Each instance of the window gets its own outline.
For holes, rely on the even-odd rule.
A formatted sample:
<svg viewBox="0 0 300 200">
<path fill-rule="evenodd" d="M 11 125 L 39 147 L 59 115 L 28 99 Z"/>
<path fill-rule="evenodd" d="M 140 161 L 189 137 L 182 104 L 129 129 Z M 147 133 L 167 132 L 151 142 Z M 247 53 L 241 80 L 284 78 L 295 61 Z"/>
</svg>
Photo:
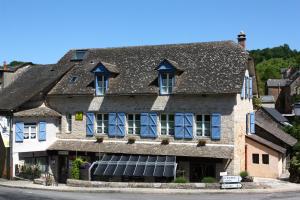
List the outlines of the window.
<svg viewBox="0 0 300 200">
<path fill-rule="evenodd" d="M 108 133 L 108 114 L 97 114 L 96 117 L 96 127 L 97 133 L 103 134 Z"/>
<path fill-rule="evenodd" d="M 262 154 L 262 163 L 265 164 L 269 164 L 269 154 Z"/>
<path fill-rule="evenodd" d="M 171 94 L 173 91 L 174 81 L 175 79 L 173 74 L 169 73 L 161 73 L 160 76 L 160 93 L 163 94 Z"/>
<path fill-rule="evenodd" d="M 69 80 L 70 83 L 75 83 L 77 81 L 78 77 L 76 76 L 72 76 Z"/>
<path fill-rule="evenodd" d="M 174 135 L 174 115 L 172 114 L 161 114 L 160 120 L 161 124 L 161 135 Z"/>
<path fill-rule="evenodd" d="M 83 60 L 87 51 L 88 50 L 75 50 L 75 52 L 74 52 L 72 60 L 77 61 Z"/>
<path fill-rule="evenodd" d="M 102 74 L 96 74 L 96 85 L 95 87 L 96 91 L 96 95 L 104 95 L 106 91 L 107 85 L 107 77 Z"/>
<path fill-rule="evenodd" d="M 36 139 L 36 124 L 24 124 L 24 139 Z"/>
<path fill-rule="evenodd" d="M 66 116 L 66 123 L 67 121 L 66 130 L 67 132 L 71 132 L 72 130 L 72 115 L 69 113 L 67 113 Z"/>
<path fill-rule="evenodd" d="M 140 114 L 128 114 L 128 118 L 127 116 L 128 122 L 127 122 L 128 124 L 128 134 L 140 134 Z"/>
<path fill-rule="evenodd" d="M 255 164 L 259 164 L 259 154 L 252 154 L 252 163 Z"/>
<path fill-rule="evenodd" d="M 197 115 L 196 118 L 196 135 L 199 136 L 210 136 L 211 134 L 211 116 L 209 115 Z"/>
</svg>

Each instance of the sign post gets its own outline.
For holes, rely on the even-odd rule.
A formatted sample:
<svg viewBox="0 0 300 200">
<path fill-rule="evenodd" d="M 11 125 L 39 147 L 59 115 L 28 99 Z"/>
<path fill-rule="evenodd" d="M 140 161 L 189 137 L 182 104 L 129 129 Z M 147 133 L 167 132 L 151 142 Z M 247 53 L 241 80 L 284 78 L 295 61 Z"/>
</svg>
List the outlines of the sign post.
<svg viewBox="0 0 300 200">
<path fill-rule="evenodd" d="M 221 188 L 224 189 L 238 189 L 242 188 L 242 186 L 241 182 L 242 178 L 239 176 L 223 176 L 221 180 Z"/>
</svg>

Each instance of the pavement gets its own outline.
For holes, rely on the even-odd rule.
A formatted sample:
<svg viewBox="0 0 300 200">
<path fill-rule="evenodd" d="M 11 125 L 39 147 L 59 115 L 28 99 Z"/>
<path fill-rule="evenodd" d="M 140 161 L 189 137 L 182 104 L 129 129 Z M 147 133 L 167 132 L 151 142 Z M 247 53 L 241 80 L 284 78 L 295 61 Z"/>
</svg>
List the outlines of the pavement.
<svg viewBox="0 0 300 200">
<path fill-rule="evenodd" d="M 214 189 L 176 189 L 144 188 L 100 188 L 78 187 L 74 187 L 68 186 L 64 184 L 60 184 L 57 186 L 47 186 L 35 184 L 31 181 L 21 180 L 12 180 L 0 179 L 0 186 L 23 189 L 40 190 L 56 191 L 65 192 L 93 193 L 124 193 L 147 194 L 191 194 L 214 193 L 212 194 L 221 193 L 265 193 L 296 192 L 300 192 L 300 184 L 297 184 L 279 180 L 271 179 L 255 178 L 255 182 L 263 183 L 270 187 L 266 189 L 232 189 L 228 190 Z"/>
</svg>

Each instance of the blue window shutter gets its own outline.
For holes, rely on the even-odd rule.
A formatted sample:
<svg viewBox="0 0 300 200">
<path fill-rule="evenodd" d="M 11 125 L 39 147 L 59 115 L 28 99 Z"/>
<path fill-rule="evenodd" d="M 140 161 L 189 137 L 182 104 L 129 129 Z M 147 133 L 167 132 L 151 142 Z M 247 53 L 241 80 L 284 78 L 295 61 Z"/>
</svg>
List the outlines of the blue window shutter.
<svg viewBox="0 0 300 200">
<path fill-rule="evenodd" d="M 184 114 L 182 113 L 175 113 L 175 138 L 179 139 L 183 139 L 184 137 Z"/>
<path fill-rule="evenodd" d="M 252 77 L 249 77 L 249 98 L 252 98 L 253 96 L 253 88 L 252 90 L 253 86 L 253 81 Z"/>
<path fill-rule="evenodd" d="M 112 137 L 116 136 L 116 131 L 117 133 L 116 127 L 116 123 L 117 121 L 116 116 L 117 118 L 116 113 L 109 113 L 109 123 L 108 132 L 108 136 Z"/>
<path fill-rule="evenodd" d="M 241 98 L 243 98 L 244 100 L 245 96 L 245 78 L 244 76 L 243 84 L 241 92 Z"/>
<path fill-rule="evenodd" d="M 116 136 L 123 137 L 125 136 L 125 113 L 117 113 L 117 121 L 118 119 L 117 126 L 117 131 Z"/>
<path fill-rule="evenodd" d="M 216 140 L 220 140 L 221 136 L 221 115 L 218 113 L 213 113 L 212 116 L 212 132 L 211 139 Z"/>
<path fill-rule="evenodd" d="M 46 122 L 42 121 L 40 122 L 39 123 L 39 137 L 38 135 L 39 141 L 46 141 Z"/>
<path fill-rule="evenodd" d="M 86 114 L 86 135 L 89 136 L 93 136 L 94 134 L 94 113 L 89 112 L 87 113 Z"/>
<path fill-rule="evenodd" d="M 250 114 L 250 133 L 255 133 L 255 114 L 256 113 L 252 112 Z"/>
<path fill-rule="evenodd" d="M 247 113 L 246 116 L 246 133 L 248 134 L 250 132 L 249 127 L 249 113 Z"/>
<path fill-rule="evenodd" d="M 157 113 L 149 113 L 149 131 L 148 136 L 152 138 L 156 138 L 157 136 Z"/>
<path fill-rule="evenodd" d="M 17 122 L 15 125 L 15 141 L 18 142 L 23 142 L 24 138 L 24 123 L 22 122 Z"/>
<path fill-rule="evenodd" d="M 149 123 L 147 122 L 149 121 L 148 117 L 149 119 L 148 115 L 150 114 L 146 113 L 141 113 L 140 118 L 141 129 L 140 133 L 141 137 L 147 137 L 148 135 L 148 131 L 149 133 L 148 127 Z"/>
<path fill-rule="evenodd" d="M 159 72 L 159 84 L 160 92 L 160 96 L 162 93 L 162 76 Z"/>
<path fill-rule="evenodd" d="M 245 89 L 245 98 L 249 98 L 249 78 L 247 77 L 245 77 L 246 88 Z"/>
<path fill-rule="evenodd" d="M 185 113 L 184 116 L 184 138 L 188 139 L 192 139 L 193 137 L 193 114 L 191 113 Z"/>
</svg>

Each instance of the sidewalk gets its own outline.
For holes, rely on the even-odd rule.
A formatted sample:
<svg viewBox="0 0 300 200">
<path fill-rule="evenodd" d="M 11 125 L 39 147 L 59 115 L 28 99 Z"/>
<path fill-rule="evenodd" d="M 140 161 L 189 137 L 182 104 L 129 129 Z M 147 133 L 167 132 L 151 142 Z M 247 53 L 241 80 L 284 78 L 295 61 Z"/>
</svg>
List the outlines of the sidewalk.
<svg viewBox="0 0 300 200">
<path fill-rule="evenodd" d="M 60 184 L 57 186 L 46 186 L 34 184 L 30 181 L 18 180 L 14 180 L 12 181 L 4 179 L 0 179 L 0 186 L 15 188 L 29 189 L 38 190 L 44 190 L 66 192 L 70 192 L 101 193 L 142 193 L 146 194 L 146 193 L 175 194 L 189 194 L 212 193 L 264 193 L 283 192 L 296 191 L 300 191 L 300 184 L 296 184 L 272 179 L 258 179 L 255 181 L 260 181 L 270 186 L 270 188 L 266 189 L 236 189 L 232 190 L 210 189 L 169 189 L 147 188 L 98 188 L 76 187 L 71 187 L 64 184 Z"/>
</svg>

